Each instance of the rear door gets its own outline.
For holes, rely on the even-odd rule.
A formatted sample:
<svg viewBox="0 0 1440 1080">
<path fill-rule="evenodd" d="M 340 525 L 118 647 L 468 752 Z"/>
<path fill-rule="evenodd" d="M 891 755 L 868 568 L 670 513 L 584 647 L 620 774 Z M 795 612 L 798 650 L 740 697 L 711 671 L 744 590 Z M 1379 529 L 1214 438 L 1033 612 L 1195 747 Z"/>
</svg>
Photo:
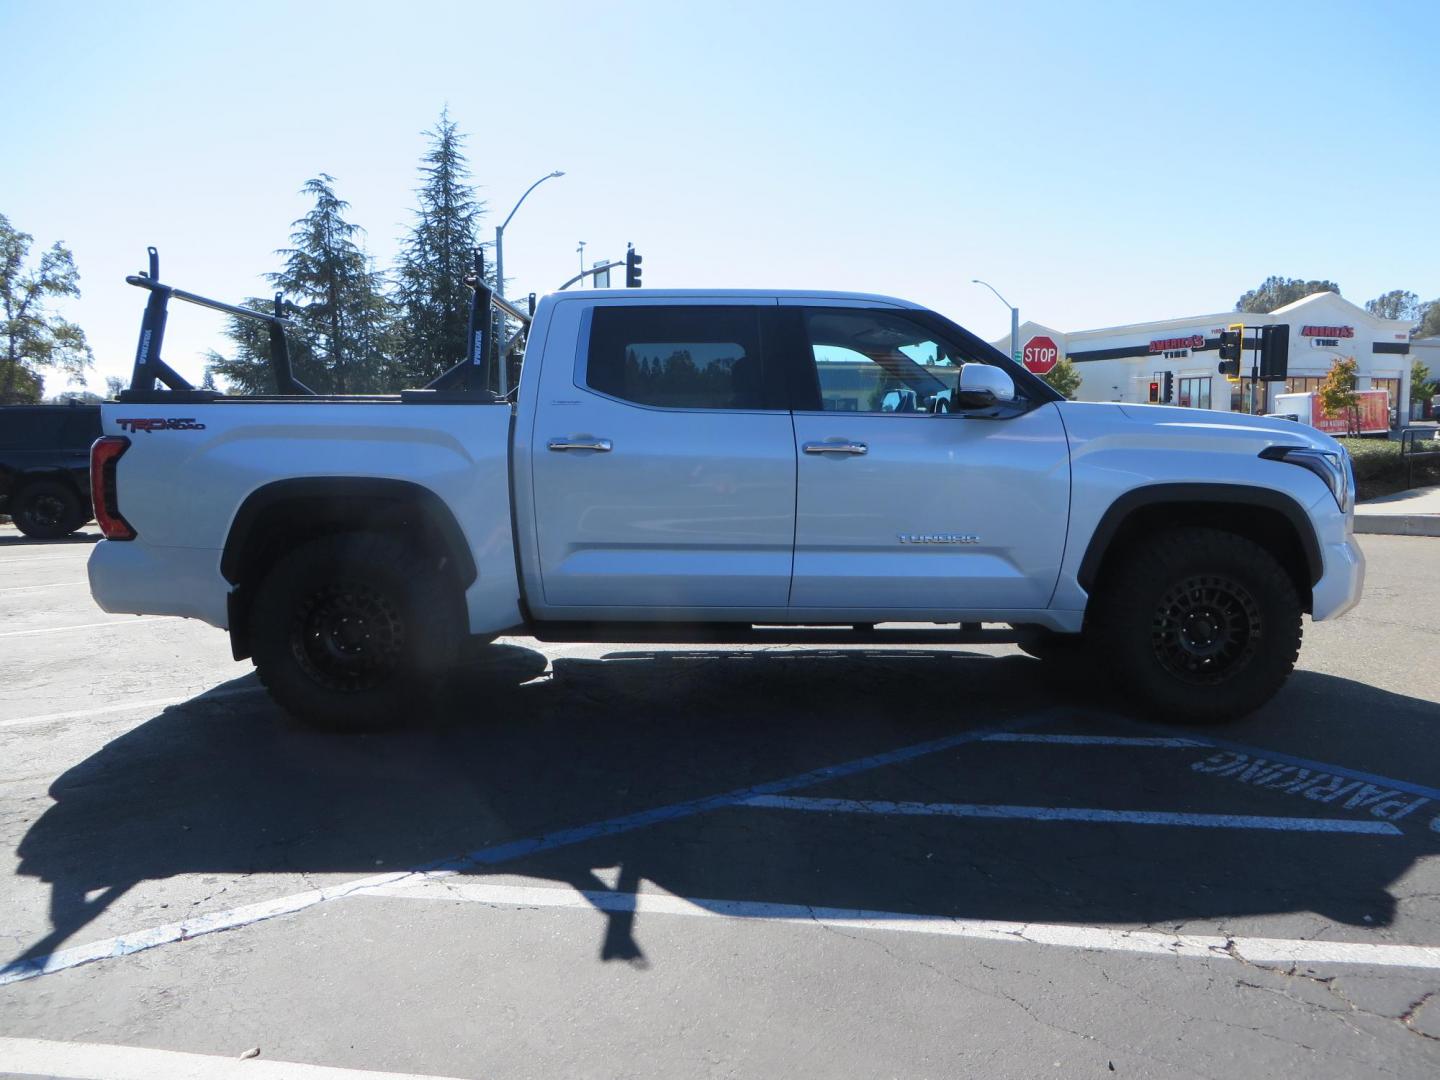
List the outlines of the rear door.
<svg viewBox="0 0 1440 1080">
<path fill-rule="evenodd" d="M 818 306 L 797 301 L 782 307 L 799 336 L 800 368 L 809 386 L 800 388 L 795 423 L 798 470 L 796 552 L 791 597 L 792 614 L 834 611 L 877 619 L 975 609 L 1035 610 L 1047 606 L 1057 580 L 1066 537 L 1070 480 L 1067 442 L 1058 410 L 1051 402 L 980 417 L 950 410 L 961 365 L 989 358 L 946 332 L 928 314 L 878 306 Z"/>
<path fill-rule="evenodd" d="M 685 302 L 601 302 L 581 314 L 574 367 L 548 352 L 530 454 L 542 596 L 530 598 L 532 609 L 545 618 L 725 618 L 783 614 L 788 598 L 795 522 L 795 454 L 793 430 L 778 370 L 767 360 L 766 337 L 777 311 L 774 298 L 709 303 L 686 298 Z"/>
</svg>

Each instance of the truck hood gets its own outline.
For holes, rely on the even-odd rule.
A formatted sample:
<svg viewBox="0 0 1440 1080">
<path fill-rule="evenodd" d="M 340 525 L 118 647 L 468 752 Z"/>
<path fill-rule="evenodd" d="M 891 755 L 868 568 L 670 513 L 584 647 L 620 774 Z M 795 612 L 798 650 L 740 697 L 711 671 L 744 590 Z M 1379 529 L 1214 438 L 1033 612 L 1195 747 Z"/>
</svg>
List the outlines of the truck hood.
<svg viewBox="0 0 1440 1080">
<path fill-rule="evenodd" d="M 1213 439 L 1217 445 L 1243 443 L 1253 445 L 1256 452 L 1268 446 L 1302 446 L 1333 452 L 1343 452 L 1343 447 L 1331 437 L 1308 426 L 1291 421 L 1244 414 L 1156 405 L 1074 402 L 1058 403 L 1067 425 L 1098 434 L 1100 429 L 1116 435 L 1138 435 L 1147 428 L 1167 440 L 1192 445 L 1198 440 Z"/>
</svg>

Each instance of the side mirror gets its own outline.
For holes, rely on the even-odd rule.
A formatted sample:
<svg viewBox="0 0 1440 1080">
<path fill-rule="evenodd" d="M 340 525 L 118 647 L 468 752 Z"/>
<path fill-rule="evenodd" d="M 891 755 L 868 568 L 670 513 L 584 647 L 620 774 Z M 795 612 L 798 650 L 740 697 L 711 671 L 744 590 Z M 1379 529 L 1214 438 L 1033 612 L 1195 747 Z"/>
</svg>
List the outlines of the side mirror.
<svg viewBox="0 0 1440 1080">
<path fill-rule="evenodd" d="M 1013 401 L 1015 397 L 1015 389 L 1013 381 L 1009 375 L 998 367 L 977 363 L 968 363 L 961 367 L 958 387 L 954 397 L 954 406 L 958 409 L 981 409 Z"/>
</svg>

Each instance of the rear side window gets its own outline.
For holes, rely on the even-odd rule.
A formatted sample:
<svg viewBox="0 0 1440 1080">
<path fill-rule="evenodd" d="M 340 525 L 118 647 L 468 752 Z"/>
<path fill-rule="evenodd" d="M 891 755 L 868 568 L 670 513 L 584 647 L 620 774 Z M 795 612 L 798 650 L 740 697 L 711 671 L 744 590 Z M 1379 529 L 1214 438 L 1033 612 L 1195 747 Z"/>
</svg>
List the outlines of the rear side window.
<svg viewBox="0 0 1440 1080">
<path fill-rule="evenodd" d="M 756 306 L 668 306 L 646 307 L 628 306 L 594 308 L 584 382 L 592 390 L 637 404 L 662 408 L 747 410 L 766 408 L 766 379 L 761 348 L 760 311 Z"/>
</svg>

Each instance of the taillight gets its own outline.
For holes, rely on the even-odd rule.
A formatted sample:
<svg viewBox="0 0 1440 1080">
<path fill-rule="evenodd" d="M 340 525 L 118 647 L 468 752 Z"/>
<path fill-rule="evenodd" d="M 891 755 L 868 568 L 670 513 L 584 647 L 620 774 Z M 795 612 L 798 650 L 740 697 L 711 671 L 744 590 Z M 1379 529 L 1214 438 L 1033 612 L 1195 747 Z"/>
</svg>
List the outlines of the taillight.
<svg viewBox="0 0 1440 1080">
<path fill-rule="evenodd" d="M 90 477 L 93 512 L 104 536 L 110 540 L 133 540 L 137 533 L 119 512 L 116 479 L 116 464 L 130 445 L 130 439 L 120 436 L 103 436 L 94 442 L 91 449 Z"/>
</svg>

